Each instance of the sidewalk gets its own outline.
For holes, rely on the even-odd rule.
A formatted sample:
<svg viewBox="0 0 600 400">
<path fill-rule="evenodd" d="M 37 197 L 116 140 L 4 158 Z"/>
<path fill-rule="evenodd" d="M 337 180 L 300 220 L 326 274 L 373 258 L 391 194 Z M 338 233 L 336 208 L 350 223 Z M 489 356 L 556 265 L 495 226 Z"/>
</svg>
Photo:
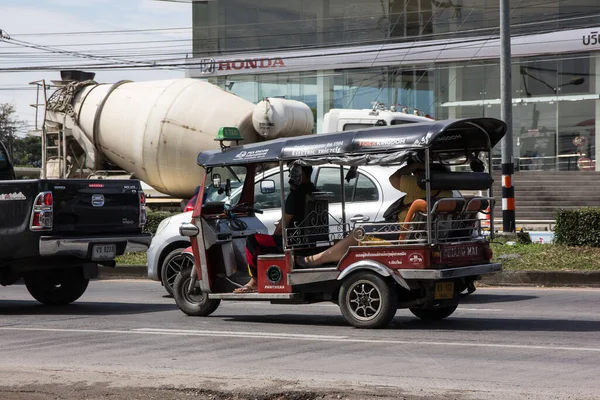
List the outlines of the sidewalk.
<svg viewBox="0 0 600 400">
<path fill-rule="evenodd" d="M 557 287 L 600 287 L 600 271 L 505 271 L 500 273 L 486 276 L 479 282 L 487 286 L 534 286 Z M 125 265 L 114 268 L 104 267 L 100 267 L 99 279 L 148 279 L 146 266 L 142 265 Z"/>
</svg>

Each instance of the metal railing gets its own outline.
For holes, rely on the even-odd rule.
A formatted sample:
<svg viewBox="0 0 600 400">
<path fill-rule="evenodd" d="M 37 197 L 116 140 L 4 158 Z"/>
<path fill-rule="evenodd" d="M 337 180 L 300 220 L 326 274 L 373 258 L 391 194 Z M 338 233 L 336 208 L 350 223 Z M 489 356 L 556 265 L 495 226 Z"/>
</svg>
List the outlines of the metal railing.
<svg viewBox="0 0 600 400">
<path fill-rule="evenodd" d="M 515 157 L 515 171 L 591 171 L 595 170 L 595 160 L 591 160 L 584 155 L 576 154 L 562 154 L 564 155 L 552 156 L 524 157 Z M 492 167 L 494 171 L 501 171 L 501 158 L 492 158 Z"/>
</svg>

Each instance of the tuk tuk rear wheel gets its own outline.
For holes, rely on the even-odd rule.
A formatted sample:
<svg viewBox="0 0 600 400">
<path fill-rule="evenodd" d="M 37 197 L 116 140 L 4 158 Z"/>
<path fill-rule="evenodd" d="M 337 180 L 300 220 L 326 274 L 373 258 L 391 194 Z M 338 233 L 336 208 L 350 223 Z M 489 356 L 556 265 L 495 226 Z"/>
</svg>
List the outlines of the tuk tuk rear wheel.
<svg viewBox="0 0 600 400">
<path fill-rule="evenodd" d="M 396 293 L 390 284 L 380 276 L 374 273 L 366 271 L 362 271 L 351 275 L 342 284 L 339 293 L 339 305 L 342 313 L 346 320 L 356 328 L 381 328 L 387 326 L 394 316 L 397 310 L 397 302 Z"/>
<path fill-rule="evenodd" d="M 214 300 L 208 299 L 208 294 L 201 291 L 197 284 L 190 294 L 188 288 L 191 281 L 191 268 L 186 268 L 179 272 L 173 285 L 173 295 L 176 302 L 181 311 L 190 316 L 207 316 L 211 314 L 217 309 L 220 304 L 220 300 Z"/>
<path fill-rule="evenodd" d="M 456 310 L 458 305 L 447 307 L 442 307 L 433 309 L 411 308 L 409 309 L 414 315 L 423 320 L 432 321 L 441 320 L 450 316 Z"/>
</svg>

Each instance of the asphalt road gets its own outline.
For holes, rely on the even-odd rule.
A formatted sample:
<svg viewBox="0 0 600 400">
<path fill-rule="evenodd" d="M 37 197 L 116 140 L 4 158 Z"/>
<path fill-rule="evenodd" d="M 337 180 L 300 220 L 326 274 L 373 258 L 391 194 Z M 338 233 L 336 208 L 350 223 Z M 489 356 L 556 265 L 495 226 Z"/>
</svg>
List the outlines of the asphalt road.
<svg viewBox="0 0 600 400">
<path fill-rule="evenodd" d="M 253 389 L 255 393 L 284 393 L 300 389 L 322 394 L 340 393 L 333 398 L 371 398 L 376 393 L 384 398 L 531 399 L 600 399 L 600 289 L 548 289 L 484 288 L 464 300 L 453 316 L 444 321 L 429 323 L 418 320 L 407 310 L 399 310 L 391 326 L 383 330 L 358 330 L 347 325 L 334 304 L 288 306 L 259 303 L 223 302 L 214 315 L 207 318 L 185 317 L 157 283 L 148 281 L 94 281 L 78 303 L 63 308 L 42 306 L 31 299 L 23 286 L 0 287 L 0 393 L 2 398 L 67 398 L 71 397 L 11 397 L 14 388 L 35 388 L 20 391 L 29 394 L 60 385 L 103 388 L 205 388 L 204 398 L 224 398 L 213 394 Z M 282 398 L 256 396 L 251 398 Z"/>
</svg>

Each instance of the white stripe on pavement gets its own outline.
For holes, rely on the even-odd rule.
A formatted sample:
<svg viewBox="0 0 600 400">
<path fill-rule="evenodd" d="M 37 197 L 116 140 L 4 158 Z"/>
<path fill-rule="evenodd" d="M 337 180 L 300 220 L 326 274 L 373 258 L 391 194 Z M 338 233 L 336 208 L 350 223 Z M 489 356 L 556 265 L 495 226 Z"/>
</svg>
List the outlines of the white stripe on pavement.
<svg viewBox="0 0 600 400">
<path fill-rule="evenodd" d="M 71 333 L 108 334 L 106 333 L 123 334 L 170 335 L 177 336 L 197 336 L 243 338 L 256 338 L 288 340 L 357 343 L 375 345 L 379 344 L 414 345 L 458 347 L 472 347 L 518 349 L 552 351 L 595 352 L 600 352 L 600 348 L 532 345 L 526 345 L 491 343 L 447 342 L 421 341 L 369 339 L 352 338 L 345 336 L 312 335 L 260 332 L 214 331 L 157 329 L 153 328 L 142 328 L 130 330 L 105 330 L 83 329 L 39 328 L 0 327 L 0 331 L 62 332 Z"/>
</svg>

